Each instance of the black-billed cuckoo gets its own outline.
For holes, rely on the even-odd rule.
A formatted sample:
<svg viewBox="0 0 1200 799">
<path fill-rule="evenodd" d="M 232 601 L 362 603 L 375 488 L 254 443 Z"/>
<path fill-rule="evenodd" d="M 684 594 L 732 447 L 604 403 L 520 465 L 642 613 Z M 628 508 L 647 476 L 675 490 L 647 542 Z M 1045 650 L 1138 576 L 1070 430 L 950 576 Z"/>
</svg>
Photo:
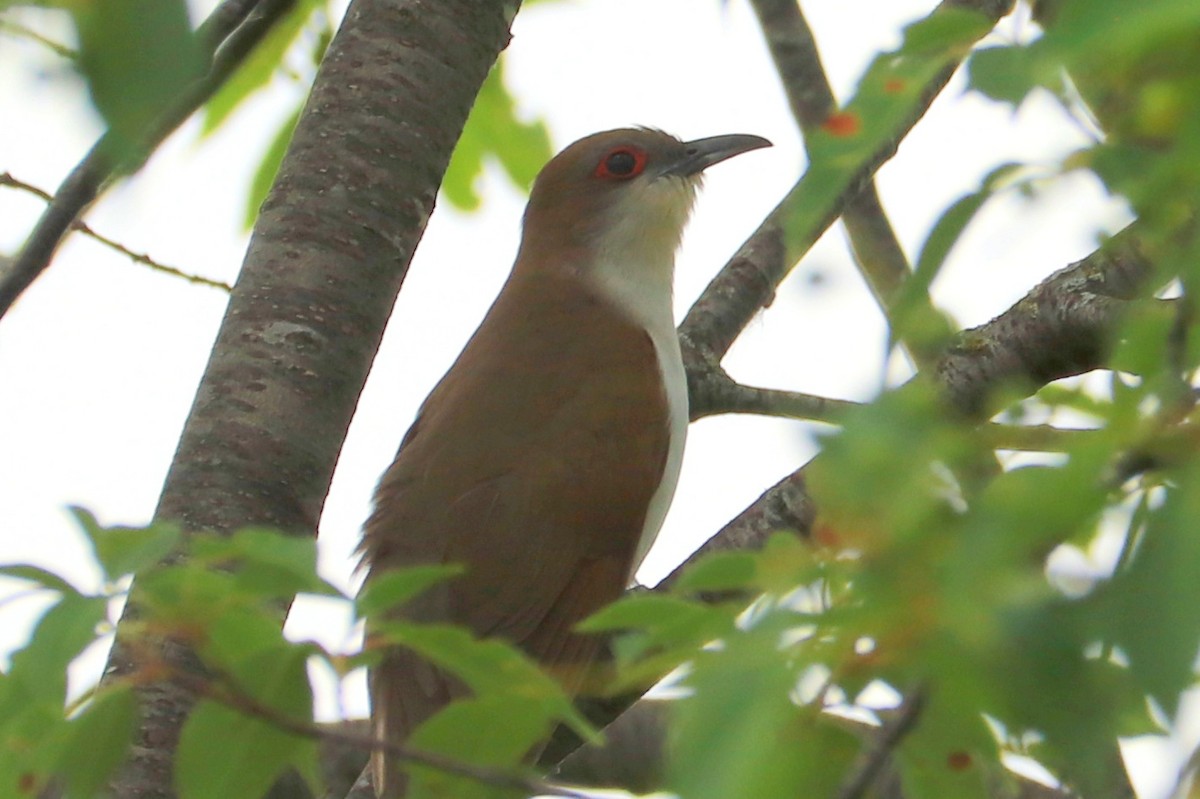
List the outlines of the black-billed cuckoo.
<svg viewBox="0 0 1200 799">
<path fill-rule="evenodd" d="M 463 564 L 466 572 L 427 591 L 399 612 L 404 618 L 464 625 L 479 636 L 507 638 L 576 692 L 588 663 L 597 655 L 598 641 L 572 631 L 575 624 L 620 596 L 662 525 L 679 475 L 688 418 L 686 384 L 672 310 L 673 259 L 705 167 L 771 143 L 754 135 L 727 135 L 686 142 L 654 129 L 621 129 L 591 135 L 569 146 L 545 166 L 535 181 L 525 213 L 523 238 L 512 273 L 474 336 L 423 406 L 377 490 L 374 512 L 366 524 L 362 549 L 369 580 L 390 569 L 420 564 Z M 466 689 L 412 652 L 397 647 L 371 672 L 372 723 L 378 736 L 401 744 L 418 725 Z M 393 758 L 376 754 L 372 772 L 379 796 L 402 796 L 404 781 Z"/>
</svg>

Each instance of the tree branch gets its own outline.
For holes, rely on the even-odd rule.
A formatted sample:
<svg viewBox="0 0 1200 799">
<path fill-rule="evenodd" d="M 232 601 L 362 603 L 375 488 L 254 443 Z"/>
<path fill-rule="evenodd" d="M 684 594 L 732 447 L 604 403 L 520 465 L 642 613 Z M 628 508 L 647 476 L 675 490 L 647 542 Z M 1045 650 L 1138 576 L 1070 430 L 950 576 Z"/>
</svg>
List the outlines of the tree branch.
<svg viewBox="0 0 1200 799">
<path fill-rule="evenodd" d="M 274 185 L 262 209 L 246 257 L 167 478 L 155 517 L 192 530 L 232 531 L 248 525 L 264 524 L 297 535 L 313 536 L 347 428 L 413 252 L 426 225 L 446 165 L 484 78 L 508 39 L 512 0 L 354 0 L 329 48 Z M 142 722 L 133 755 L 111 787 L 114 799 L 169 799 L 171 763 L 179 732 L 193 700 L 176 682 L 160 681 L 139 688 Z M 159 655 L 175 672 L 203 674 L 194 654 L 182 642 L 164 640 Z M 138 670 L 137 659 L 118 634 L 105 675 L 111 680 Z M 123 619 L 137 617 L 138 593 L 135 585 Z"/>
<path fill-rule="evenodd" d="M 1065 268 L 1041 283 L 994 321 L 960 334 L 944 356 L 955 368 L 939 370 L 932 378 L 939 383 L 950 404 L 962 411 L 987 406 L 993 396 L 1017 386 L 1030 392 L 1048 380 L 1083 373 L 1103 366 L 1108 346 L 1059 348 L 1056 335 L 1072 340 L 1087 333 L 1097 341 L 1110 342 L 1116 334 L 1123 309 L 1147 292 L 1153 266 L 1140 254 L 1133 225 L 1084 259 Z M 720 530 L 652 590 L 667 590 L 692 563 L 714 551 L 759 550 L 773 533 L 788 529 L 805 538 L 814 535 L 818 510 L 806 489 L 803 467 L 782 479 Z M 1022 443 L 1035 448 L 1041 443 L 1063 443 L 1063 439 L 1090 435 L 1088 430 L 1057 430 L 1039 426 L 1028 427 L 989 425 L 982 430 L 997 447 L 1015 448 Z M 1020 789 L 1023 796 L 1060 797 L 1065 795 L 1031 782 Z M 624 734 L 623 715 L 605 727 L 606 737 L 613 739 Z M 645 725 L 639 721 L 631 734 L 641 735 Z M 613 707 L 609 717 L 614 718 L 621 708 Z M 902 796 L 896 790 L 886 796 Z M 592 720 L 604 727 L 602 718 Z"/>
<path fill-rule="evenodd" d="M 0 318 L 47 267 L 61 242 L 77 218 L 117 176 L 135 172 L 165 138 L 213 94 L 237 68 L 274 25 L 294 4 L 295 0 L 226 0 L 197 31 L 203 44 L 216 50 L 209 71 L 191 87 L 149 127 L 142 139 L 133 146 L 133 154 L 121 161 L 116 158 L 116 137 L 107 131 L 62 183 L 11 265 L 0 279 Z"/>
<path fill-rule="evenodd" d="M 836 799 L 861 799 L 887 766 L 897 746 L 914 727 L 924 706 L 925 690 L 917 687 L 907 695 L 901 705 L 893 712 L 891 717 L 871 736 L 870 746 L 862 755 L 856 768 L 839 790 Z"/>
<path fill-rule="evenodd" d="M 822 64 L 814 36 L 796 0 L 751 0 L 794 116 L 807 142 L 836 107 L 836 101 Z M 882 206 L 873 177 L 860 192 L 848 202 L 842 215 L 859 268 L 881 309 L 888 314 L 899 289 L 912 271 Z"/>
<path fill-rule="evenodd" d="M 127 257 L 136 263 L 142 264 L 153 270 L 179 278 L 191 283 L 219 289 L 229 293 L 233 287 L 227 283 L 192 273 L 157 262 L 147 254 L 133 251 L 116 241 L 97 232 L 82 220 L 77 219 L 70 225 L 72 229 Z M 27 192 L 47 202 L 53 202 L 53 196 L 43 190 L 16 178 L 6 171 L 0 174 L 0 185 Z M 0 270 L 0 283 L 3 279 L 3 270 Z"/>
<path fill-rule="evenodd" d="M 984 418 L 997 410 L 994 398 L 1004 392 L 1028 393 L 1054 380 L 1083 373 L 1103 366 L 1110 352 L 1119 319 L 1132 302 L 1143 296 L 1153 268 L 1141 251 L 1132 225 L 1087 257 L 1052 274 L 1001 315 L 981 326 L 961 332 L 938 361 L 933 376 L 949 403 L 968 418 Z"/>
<path fill-rule="evenodd" d="M 509 771 L 462 762 L 436 753 L 415 749 L 383 739 L 291 717 L 260 701 L 240 688 L 226 675 L 218 675 L 214 680 L 185 672 L 177 672 L 171 678 L 195 697 L 209 699 L 244 715 L 260 719 L 285 732 L 317 741 L 355 748 L 364 752 L 385 751 L 409 762 L 430 767 L 446 773 L 464 777 L 486 784 L 533 794 L 567 797 L 571 799 L 586 799 L 586 795 L 575 790 L 543 780 L 531 778 Z"/>
<path fill-rule="evenodd" d="M 950 58 L 921 89 L 906 118 L 898 122 L 875 152 L 861 163 L 845 183 L 845 187 L 819 217 L 805 220 L 804 224 L 792 224 L 792 219 L 803 204 L 810 169 L 767 217 L 708 286 L 691 308 L 680 327 L 685 364 L 689 370 L 702 369 L 719 364 L 732 344 L 757 313 L 772 302 L 777 287 L 793 266 L 872 180 L 875 173 L 896 151 L 900 143 L 949 81 L 961 61 Z M 971 8 L 996 21 L 1011 9 L 1012 0 L 948 0 L 942 5 Z"/>
<path fill-rule="evenodd" d="M 748 386 L 735 381 L 719 366 L 714 369 L 689 371 L 689 395 L 696 399 L 690 407 L 691 422 L 712 415 L 733 413 L 754 414 L 832 423 L 847 410 L 859 404 L 854 402 L 798 392 Z"/>
</svg>

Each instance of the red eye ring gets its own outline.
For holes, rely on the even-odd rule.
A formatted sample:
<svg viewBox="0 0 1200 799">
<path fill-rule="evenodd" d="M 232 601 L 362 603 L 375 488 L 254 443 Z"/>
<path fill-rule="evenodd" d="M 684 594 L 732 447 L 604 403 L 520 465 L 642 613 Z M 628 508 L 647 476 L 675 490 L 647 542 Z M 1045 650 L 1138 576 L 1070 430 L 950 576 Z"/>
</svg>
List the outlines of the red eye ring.
<svg viewBox="0 0 1200 799">
<path fill-rule="evenodd" d="M 629 179 L 635 177 L 644 171 L 647 159 L 645 151 L 629 146 L 620 146 L 608 152 L 599 163 L 595 170 L 594 175 L 599 178 L 619 180 Z"/>
</svg>

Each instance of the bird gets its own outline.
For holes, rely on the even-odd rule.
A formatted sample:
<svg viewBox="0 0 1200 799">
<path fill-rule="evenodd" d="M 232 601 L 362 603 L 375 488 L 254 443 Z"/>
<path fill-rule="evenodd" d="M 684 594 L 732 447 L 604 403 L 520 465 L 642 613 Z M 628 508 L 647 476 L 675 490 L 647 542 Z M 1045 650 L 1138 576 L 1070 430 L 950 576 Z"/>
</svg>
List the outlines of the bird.
<svg viewBox="0 0 1200 799">
<path fill-rule="evenodd" d="M 544 166 L 531 187 L 518 253 L 510 275 L 472 338 L 421 407 L 377 489 L 360 548 L 366 584 L 393 569 L 429 564 L 461 564 L 464 572 L 431 588 L 396 612 L 403 619 L 463 625 L 478 637 L 507 639 L 556 676 L 570 695 L 578 693 L 588 664 L 599 655 L 599 640 L 576 632 L 573 626 L 622 595 L 661 527 L 678 481 L 688 420 L 687 386 L 673 314 L 674 258 L 706 167 L 772 143 L 747 133 L 685 141 L 653 128 L 623 128 L 590 135 L 568 146 Z M 416 727 L 467 689 L 409 650 L 394 646 L 369 675 L 375 737 L 401 745 Z M 376 749 L 370 768 L 379 797 L 402 797 L 406 779 L 396 757 Z"/>
</svg>

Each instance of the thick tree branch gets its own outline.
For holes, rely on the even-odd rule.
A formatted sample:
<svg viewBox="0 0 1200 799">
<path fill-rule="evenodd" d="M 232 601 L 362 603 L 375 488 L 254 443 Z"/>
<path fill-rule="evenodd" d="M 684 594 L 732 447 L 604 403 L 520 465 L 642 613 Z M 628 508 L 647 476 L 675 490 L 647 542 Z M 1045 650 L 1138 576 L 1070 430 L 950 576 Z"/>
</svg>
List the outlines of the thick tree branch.
<svg viewBox="0 0 1200 799">
<path fill-rule="evenodd" d="M 1010 400 L 1016 391 L 1031 393 L 1052 380 L 1103 368 L 1122 315 L 1131 303 L 1146 294 L 1153 267 L 1141 253 L 1136 238 L 1136 226 L 1130 226 L 1087 257 L 1054 273 L 992 322 L 960 333 L 946 350 L 933 377 L 949 403 L 968 418 L 980 418 L 998 395 Z M 799 471 L 778 483 L 727 525 L 663 582 L 666 586 L 692 561 L 709 551 L 758 548 L 773 529 L 792 529 L 808 535 L 815 512 Z M 1028 434 L 1034 438 L 1047 435 L 1051 432 L 1040 426 Z M 1086 435 L 1088 431 L 1056 431 L 1063 436 Z M 1014 444 L 1023 441 L 1016 431 L 1011 433 Z M 787 508 L 803 508 L 802 514 L 786 512 Z"/>
<path fill-rule="evenodd" d="M 513 3 L 508 0 L 354 0 L 330 46 L 273 187 L 265 203 L 165 485 L 156 516 L 178 522 L 186 529 L 228 531 L 259 523 L 298 535 L 313 535 L 348 425 L 410 259 L 430 214 L 441 178 L 475 97 L 498 53 L 507 43 Z M 170 759 L 192 699 L 178 684 L 164 681 L 140 689 L 142 724 L 132 757 L 112 787 L 115 799 L 167 799 L 171 794 Z M 201 673 L 194 655 L 180 642 L 161 641 L 159 655 L 174 672 Z M 131 674 L 139 665 L 119 634 L 108 667 L 109 678 Z M 138 599 L 135 585 L 125 618 L 136 617 Z"/>
<path fill-rule="evenodd" d="M 0 318 L 48 266 L 56 250 L 79 216 L 115 177 L 136 171 L 161 142 L 213 94 L 237 68 L 280 18 L 293 7 L 295 0 L 226 0 L 197 31 L 203 45 L 215 53 L 209 70 L 154 121 L 132 151 L 118 147 L 117 137 L 108 131 L 63 181 L 8 270 L 0 278 Z M 116 156 L 119 148 L 125 153 L 121 159 Z"/>
<path fill-rule="evenodd" d="M 934 377 L 949 403 L 964 415 L 980 419 L 996 411 L 994 397 L 1028 393 L 1056 379 L 1080 374 L 1103 366 L 1111 350 L 1119 318 L 1133 301 L 1144 295 L 1153 268 L 1141 252 L 1131 226 L 1089 256 L 1051 275 L 1004 313 L 984 325 L 960 333 L 937 362 Z"/>
</svg>

